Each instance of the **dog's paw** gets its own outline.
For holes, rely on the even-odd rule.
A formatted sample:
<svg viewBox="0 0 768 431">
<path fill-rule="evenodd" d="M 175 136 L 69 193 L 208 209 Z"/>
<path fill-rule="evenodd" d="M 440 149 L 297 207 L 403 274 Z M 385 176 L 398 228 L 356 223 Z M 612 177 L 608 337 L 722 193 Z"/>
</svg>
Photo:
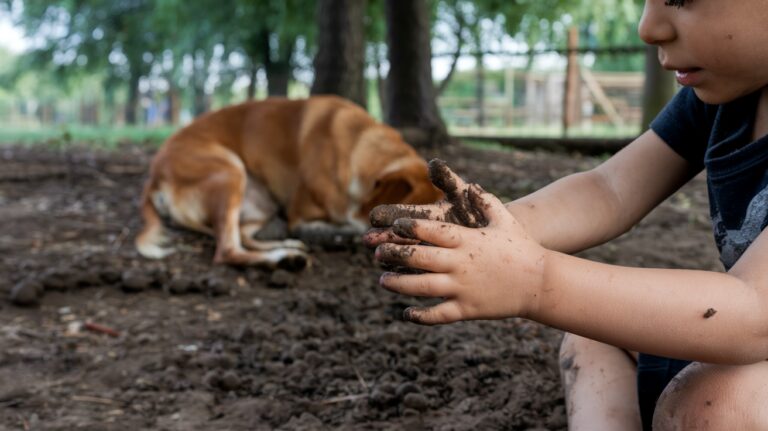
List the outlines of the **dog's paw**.
<svg viewBox="0 0 768 431">
<path fill-rule="evenodd" d="M 278 268 L 293 272 L 297 272 L 302 270 L 306 268 L 308 264 L 308 257 L 305 255 L 297 255 L 293 256 L 290 256 L 283 259 L 278 262 Z"/>
<path fill-rule="evenodd" d="M 272 250 L 269 253 L 269 260 L 274 263 L 277 268 L 283 269 L 294 272 L 302 270 L 307 267 L 309 261 L 308 256 L 304 251 L 293 248 L 286 248 L 282 249 Z"/>
<path fill-rule="evenodd" d="M 294 239 L 287 239 L 283 241 L 284 246 L 290 248 L 294 248 L 300 250 L 305 251 L 309 250 L 307 246 L 303 241 Z"/>
</svg>

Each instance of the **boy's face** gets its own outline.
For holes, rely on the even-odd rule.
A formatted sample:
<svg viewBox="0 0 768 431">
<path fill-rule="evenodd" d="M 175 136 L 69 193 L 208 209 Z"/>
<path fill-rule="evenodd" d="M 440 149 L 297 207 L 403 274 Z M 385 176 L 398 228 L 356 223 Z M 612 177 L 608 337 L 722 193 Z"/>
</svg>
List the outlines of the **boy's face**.
<svg viewBox="0 0 768 431">
<path fill-rule="evenodd" d="M 658 45 L 660 61 L 664 68 L 676 71 L 678 82 L 693 88 L 699 98 L 706 103 L 721 104 L 768 86 L 768 0 L 687 0 L 682 7 L 668 6 L 665 0 L 647 0 L 639 29 L 640 36 L 646 43 Z"/>
</svg>

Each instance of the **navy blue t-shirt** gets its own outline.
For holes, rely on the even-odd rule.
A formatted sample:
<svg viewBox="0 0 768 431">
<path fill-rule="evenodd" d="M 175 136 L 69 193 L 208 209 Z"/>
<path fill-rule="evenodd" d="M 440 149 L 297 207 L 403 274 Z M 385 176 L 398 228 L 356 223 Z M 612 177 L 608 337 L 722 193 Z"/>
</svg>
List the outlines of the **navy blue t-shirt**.
<svg viewBox="0 0 768 431">
<path fill-rule="evenodd" d="M 709 105 L 702 102 L 691 88 L 683 88 L 651 124 L 651 128 L 674 150 L 689 162 L 695 171 L 706 169 L 711 215 L 715 240 L 720 253 L 720 259 L 726 270 L 730 269 L 768 224 L 768 135 L 752 141 L 756 114 L 761 92 L 757 92 L 723 105 Z M 638 393 L 644 430 L 650 430 L 652 417 L 656 402 L 669 381 L 690 362 L 640 353 L 638 361 Z"/>
<path fill-rule="evenodd" d="M 652 123 L 651 128 L 673 149 L 698 169 L 706 168 L 711 215 L 716 244 L 720 252 L 720 259 L 727 271 L 732 267 L 751 243 L 768 224 L 768 136 L 752 141 L 756 114 L 761 92 L 759 91 L 723 105 L 708 105 L 699 100 L 692 89 L 686 87 L 682 89 Z"/>
</svg>

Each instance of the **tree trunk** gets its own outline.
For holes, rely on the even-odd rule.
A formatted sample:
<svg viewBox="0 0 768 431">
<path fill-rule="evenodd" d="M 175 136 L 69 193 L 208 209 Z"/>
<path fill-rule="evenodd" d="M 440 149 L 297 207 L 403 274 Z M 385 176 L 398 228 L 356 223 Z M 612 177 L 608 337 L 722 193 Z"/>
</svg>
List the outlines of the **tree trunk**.
<svg viewBox="0 0 768 431">
<path fill-rule="evenodd" d="M 139 102 L 139 83 L 140 75 L 134 71 L 131 74 L 129 81 L 129 92 L 125 110 L 125 120 L 126 124 L 131 125 L 137 124 L 137 110 Z"/>
<path fill-rule="evenodd" d="M 256 63 L 252 61 L 249 72 L 249 76 L 250 80 L 247 89 L 247 100 L 253 100 L 255 96 L 256 90 L 256 84 L 258 68 Z"/>
<path fill-rule="evenodd" d="M 563 136 L 567 136 L 570 128 L 577 125 L 580 121 L 579 117 L 580 111 L 580 106 L 579 95 L 581 88 L 581 83 L 579 71 L 578 55 L 575 50 L 578 48 L 579 35 L 577 27 L 570 27 L 568 35 L 568 48 L 566 74 L 564 83 L 563 112 L 562 118 Z"/>
<path fill-rule="evenodd" d="M 192 76 L 193 90 L 193 115 L 196 117 L 201 115 L 209 110 L 209 100 L 205 91 L 205 85 L 208 75 L 208 69 L 209 61 L 207 53 L 201 50 L 196 52 L 195 51 L 193 62 L 193 72 Z"/>
<path fill-rule="evenodd" d="M 382 69 L 381 58 L 379 50 L 379 46 L 375 50 L 375 57 L 376 79 L 377 89 L 379 98 L 381 113 L 382 116 L 386 115 L 387 110 L 386 97 L 386 80 L 383 73 Z"/>
<path fill-rule="evenodd" d="M 642 131 L 645 131 L 649 126 L 651 122 L 671 99 L 677 91 L 675 77 L 673 72 L 664 70 L 661 66 L 658 60 L 657 47 L 649 45 L 646 49 L 645 82 L 644 86 L 643 101 Z"/>
<path fill-rule="evenodd" d="M 385 8 L 387 27 L 388 55 L 390 66 L 386 89 L 387 107 L 386 117 L 389 124 L 401 130 L 408 142 L 415 146 L 442 146 L 449 143 L 447 131 L 438 111 L 434 84 L 432 78 L 430 36 L 430 11 L 428 1 L 385 0 Z"/>
<path fill-rule="evenodd" d="M 479 52 L 476 56 L 476 102 L 477 112 L 476 123 L 480 128 L 485 126 L 485 108 L 484 104 L 485 94 L 485 73 L 483 61 L 483 54 Z"/>
<path fill-rule="evenodd" d="M 288 61 L 281 61 L 277 62 L 267 62 L 265 69 L 267 77 L 268 94 L 270 97 L 275 96 L 281 96 L 283 97 L 288 95 L 288 86 L 291 75 L 291 68 Z"/>
<path fill-rule="evenodd" d="M 262 62 L 265 72 L 267 80 L 267 84 L 268 96 L 287 96 L 288 92 L 288 85 L 290 81 L 292 69 L 291 64 L 291 60 L 295 44 L 295 38 L 277 41 L 281 44 L 274 49 L 271 45 L 271 32 L 264 30 L 258 36 L 260 48 L 259 49 L 263 58 Z"/>
<path fill-rule="evenodd" d="M 319 0 L 317 4 L 318 50 L 314 60 L 315 78 L 310 94 L 335 94 L 351 100 L 361 106 L 366 107 L 366 83 L 364 78 L 365 58 L 365 45 L 364 16 L 367 0 Z"/>
<path fill-rule="evenodd" d="M 466 23 L 462 12 L 455 6 L 454 12 L 457 22 L 457 26 L 455 31 L 456 43 L 456 47 L 448 73 L 440 83 L 437 89 L 437 96 L 441 95 L 446 89 L 452 78 L 456 69 L 458 61 L 461 56 L 461 52 L 463 44 L 463 34 Z"/>
<path fill-rule="evenodd" d="M 175 84 L 173 84 L 169 79 L 169 89 L 167 93 L 167 98 L 168 108 L 166 121 L 170 124 L 174 126 L 178 125 L 180 118 L 180 100 L 179 91 Z"/>
</svg>

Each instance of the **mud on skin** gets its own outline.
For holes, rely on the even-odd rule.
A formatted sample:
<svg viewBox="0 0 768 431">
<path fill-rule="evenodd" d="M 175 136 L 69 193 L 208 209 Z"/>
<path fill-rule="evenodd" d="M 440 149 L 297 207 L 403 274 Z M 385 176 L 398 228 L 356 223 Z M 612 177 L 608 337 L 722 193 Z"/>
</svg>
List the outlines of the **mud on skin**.
<svg viewBox="0 0 768 431">
<path fill-rule="evenodd" d="M 385 244 L 386 245 L 379 246 L 376 251 L 377 259 L 383 263 L 398 266 L 396 265 L 406 266 L 408 265 L 408 261 L 415 251 L 414 247 L 406 246 L 396 246 Z"/>
<path fill-rule="evenodd" d="M 416 205 L 379 205 L 372 210 L 369 216 L 371 225 L 375 228 L 384 228 L 391 227 L 395 220 L 403 218 L 422 219 L 430 219 L 432 211 Z"/>
<path fill-rule="evenodd" d="M 479 185 L 472 183 L 461 189 L 458 187 L 451 171 L 443 160 L 434 159 L 429 162 L 429 170 L 430 178 L 434 185 L 445 193 L 446 199 L 436 205 L 446 208 L 443 214 L 437 214 L 433 215 L 431 210 L 418 205 L 381 205 L 373 209 L 370 214 L 371 226 L 379 228 L 392 226 L 397 219 L 433 219 L 472 228 L 485 227 L 488 223 L 483 211 L 486 205 L 482 200 L 482 195 L 484 191 Z"/>
<path fill-rule="evenodd" d="M 450 204 L 450 208 L 446 213 L 443 221 L 461 225 L 467 227 L 475 228 L 487 226 L 488 222 L 483 213 L 484 205 L 481 196 L 484 191 L 479 185 L 473 183 L 469 184 L 463 189 L 459 189 L 453 176 L 445 161 L 438 159 L 432 159 L 429 163 L 429 172 L 431 181 L 446 194 L 446 199 Z"/>
</svg>

